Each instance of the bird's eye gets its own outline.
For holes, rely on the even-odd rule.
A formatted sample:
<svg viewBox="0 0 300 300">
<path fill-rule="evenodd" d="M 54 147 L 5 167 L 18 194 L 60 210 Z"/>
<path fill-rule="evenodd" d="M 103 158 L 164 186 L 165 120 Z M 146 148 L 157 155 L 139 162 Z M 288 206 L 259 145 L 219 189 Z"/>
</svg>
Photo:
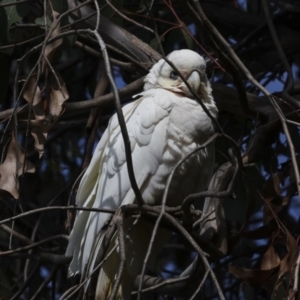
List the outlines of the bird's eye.
<svg viewBox="0 0 300 300">
<path fill-rule="evenodd" d="M 179 76 L 177 72 L 173 71 L 170 73 L 170 78 L 173 80 L 177 80 Z"/>
</svg>

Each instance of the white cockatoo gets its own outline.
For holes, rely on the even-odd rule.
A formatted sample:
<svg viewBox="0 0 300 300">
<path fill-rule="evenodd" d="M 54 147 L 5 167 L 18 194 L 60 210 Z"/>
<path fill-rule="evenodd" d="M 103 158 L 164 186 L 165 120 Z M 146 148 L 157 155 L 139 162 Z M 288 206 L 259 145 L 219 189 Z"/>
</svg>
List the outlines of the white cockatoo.
<svg viewBox="0 0 300 300">
<path fill-rule="evenodd" d="M 214 132 L 213 123 L 178 74 L 165 60 L 161 59 L 151 69 L 144 81 L 144 91 L 138 95 L 138 99 L 122 108 L 130 140 L 132 158 L 135 177 L 145 204 L 152 205 L 160 205 L 168 177 L 177 162 L 198 146 L 206 142 Z M 114 210 L 124 205 L 136 203 L 135 195 L 131 187 L 127 169 L 124 144 L 117 116 L 114 114 L 95 151 L 92 160 L 80 183 L 76 199 L 78 207 L 110 209 Z M 102 228 L 112 216 L 106 213 L 79 211 L 70 237 L 66 255 L 74 257 L 69 267 L 69 275 L 80 273 L 87 276 L 92 272 L 104 233 Z M 187 195 L 206 190 L 212 174 L 214 161 L 214 147 L 212 143 L 186 160 L 176 172 L 171 183 L 167 200 L 167 206 L 179 206 Z M 134 278 L 140 273 L 153 229 L 153 224 L 141 218 L 131 230 L 125 240 L 126 266 L 118 293 L 117 298 L 129 300 Z M 193 51 L 185 49 L 171 52 L 167 57 L 176 67 L 181 74 L 185 77 L 191 88 L 199 97 L 210 113 L 212 117 L 217 118 L 217 110 L 211 92 L 211 87 L 205 75 L 206 63 L 202 56 Z M 118 249 L 106 260 L 99 273 L 95 299 L 108 299 L 118 268 Z M 166 229 L 160 229 L 157 234 L 157 244 L 162 244 L 166 242 Z M 154 256 L 162 245 L 153 245 Z M 125 233 L 129 226 L 125 220 L 124 229 Z M 110 244 L 118 244 L 116 236 Z"/>
</svg>

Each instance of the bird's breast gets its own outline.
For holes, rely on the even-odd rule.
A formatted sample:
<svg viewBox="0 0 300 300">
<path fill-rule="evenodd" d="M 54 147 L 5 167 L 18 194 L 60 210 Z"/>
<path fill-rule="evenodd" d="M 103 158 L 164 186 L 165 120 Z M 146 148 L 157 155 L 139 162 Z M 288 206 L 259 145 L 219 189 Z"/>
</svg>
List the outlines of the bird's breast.
<svg viewBox="0 0 300 300">
<path fill-rule="evenodd" d="M 168 177 L 177 163 L 189 153 L 197 147 L 204 143 L 213 133 L 213 129 L 212 122 L 199 105 L 195 105 L 191 100 L 188 104 L 184 103 L 181 105 L 175 105 L 170 113 L 169 120 L 165 132 L 165 145 L 163 150 L 162 159 L 156 173 L 152 175 L 151 179 L 147 187 L 146 193 L 143 195 L 145 200 L 148 204 L 155 205 L 161 204 L 162 199 Z M 214 159 L 214 153 L 213 144 L 199 151 L 184 161 L 175 173 L 169 191 L 167 201 L 167 205 L 172 206 L 180 205 L 186 196 L 206 189 L 212 171 Z"/>
</svg>

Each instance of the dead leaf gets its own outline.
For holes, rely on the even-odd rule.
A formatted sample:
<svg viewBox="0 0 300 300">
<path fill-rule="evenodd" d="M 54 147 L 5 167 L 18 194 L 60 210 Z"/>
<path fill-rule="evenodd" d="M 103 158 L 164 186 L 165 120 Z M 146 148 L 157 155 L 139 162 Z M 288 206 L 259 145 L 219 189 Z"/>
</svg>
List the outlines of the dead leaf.
<svg viewBox="0 0 300 300">
<path fill-rule="evenodd" d="M 15 198 L 18 199 L 19 195 L 19 183 L 17 177 L 23 174 L 23 168 L 25 173 L 35 173 L 35 168 L 29 161 L 25 160 L 25 154 L 23 149 L 15 139 L 14 133 L 12 133 L 11 139 L 4 162 L 0 166 L 0 194 L 6 197 L 8 193 Z M 25 168 L 23 166 L 25 162 Z"/>
<path fill-rule="evenodd" d="M 285 233 L 285 245 L 287 250 L 287 254 L 286 255 L 281 262 L 280 269 L 279 278 L 285 274 L 287 272 L 291 271 L 294 267 L 296 263 L 298 251 L 297 243 L 295 239 L 290 233 L 286 227 L 282 224 L 281 223 L 281 227 L 284 229 Z"/>
<path fill-rule="evenodd" d="M 261 270 L 270 270 L 278 267 L 280 263 L 280 259 L 278 255 L 275 250 L 273 245 L 271 245 L 265 253 L 262 259 L 261 264 Z"/>
<path fill-rule="evenodd" d="M 280 182 L 279 178 L 277 174 L 272 173 L 270 177 L 267 181 L 264 188 L 264 193 L 263 193 L 265 198 L 273 198 L 279 196 L 281 192 L 280 186 Z"/>
<path fill-rule="evenodd" d="M 272 244 L 266 252 L 263 257 L 261 263 L 261 269 L 254 269 L 238 268 L 233 266 L 229 266 L 228 269 L 230 273 L 247 284 L 253 286 L 260 286 L 264 283 L 268 281 L 274 274 L 278 273 L 279 268 L 280 264 L 280 259 Z"/>
<path fill-rule="evenodd" d="M 282 283 L 288 277 L 293 279 L 294 275 L 294 269 L 297 258 L 297 244 L 295 238 L 290 234 L 288 230 L 280 220 L 272 218 L 269 223 L 251 232 L 244 232 L 242 236 L 251 239 L 256 239 L 272 237 L 272 243 L 264 255 L 261 262 L 261 269 L 249 269 L 239 268 L 232 266 L 228 267 L 229 272 L 236 277 L 246 283 L 253 286 L 259 286 L 263 285 L 273 292 L 275 294 L 277 290 L 276 289 L 282 288 Z M 275 244 L 283 244 L 286 249 L 286 254 L 281 260 L 274 247 Z M 287 284 L 286 291 L 288 295 L 292 290 L 289 286 L 290 280 Z M 276 224 L 278 228 L 275 228 Z"/>
<path fill-rule="evenodd" d="M 291 278 L 282 277 L 279 279 L 272 285 L 272 282 L 271 285 L 272 289 L 269 288 L 268 284 L 263 286 L 268 289 L 272 294 L 271 300 L 275 300 L 291 299 L 295 299 L 297 298 L 293 298 L 291 294 L 289 298 L 287 295 L 288 295 L 289 287 L 289 279 Z"/>
<path fill-rule="evenodd" d="M 31 76 L 27 83 L 27 85 L 24 91 L 23 96 L 26 101 L 30 104 L 32 104 L 33 109 L 35 117 L 36 120 L 45 119 L 44 103 L 42 99 L 42 93 L 38 85 L 36 80 L 36 76 Z"/>
<path fill-rule="evenodd" d="M 53 21 L 49 29 L 49 32 L 51 32 L 49 39 L 51 39 L 55 37 L 61 33 L 60 24 L 58 21 L 59 13 L 55 11 L 52 10 Z M 46 58 L 47 56 L 47 58 L 50 62 L 54 54 L 58 47 L 62 44 L 63 40 L 64 39 L 60 38 L 56 40 L 46 45 L 45 50 L 44 54 Z M 44 59 L 43 68 L 44 71 L 46 64 L 47 66 L 47 63 Z"/>
<path fill-rule="evenodd" d="M 285 245 L 287 252 L 285 256 L 280 263 L 280 267 L 277 279 L 274 283 L 274 286 L 272 295 L 272 299 L 284 299 L 280 297 L 284 294 L 286 298 L 293 299 L 293 295 L 294 293 L 292 284 L 294 279 L 294 268 L 296 264 L 298 252 L 297 245 L 295 238 L 291 235 L 287 228 L 281 223 L 281 227 L 285 236 L 282 242 Z"/>
<path fill-rule="evenodd" d="M 241 280 L 248 285 L 257 287 L 262 285 L 265 282 L 276 272 L 277 272 L 279 267 L 277 267 L 267 270 L 256 269 L 252 269 L 240 268 L 232 266 L 228 266 L 228 270 L 232 275 Z"/>
<path fill-rule="evenodd" d="M 39 157 L 40 159 L 44 152 L 44 145 L 47 139 L 47 133 L 44 133 L 40 131 L 38 127 L 35 127 L 31 129 L 31 133 L 33 137 L 35 142 L 34 145 L 35 150 L 39 153 Z"/>
<path fill-rule="evenodd" d="M 42 94 L 36 80 L 36 76 L 31 76 L 27 83 L 27 85 L 24 91 L 23 96 L 28 103 L 32 103 L 35 117 L 35 121 L 30 121 L 31 127 L 32 125 L 31 133 L 33 137 L 35 142 L 34 147 L 38 152 L 40 158 L 44 152 L 44 144 L 47 138 L 47 133 L 51 127 L 46 131 L 44 127 L 45 119 L 45 113 L 44 102 L 42 99 Z M 23 121 L 26 122 L 28 121 Z"/>
<path fill-rule="evenodd" d="M 32 104 L 33 106 L 33 107 L 37 105 L 41 102 L 42 102 L 42 98 L 41 91 L 36 80 L 36 76 L 31 76 L 27 82 L 26 87 L 24 90 L 23 95 L 23 96 L 27 102 Z"/>
<path fill-rule="evenodd" d="M 50 99 L 49 104 L 49 113 L 53 116 L 57 116 L 57 117 L 61 115 L 63 111 L 63 106 L 64 102 L 68 100 L 69 96 L 66 86 L 62 78 L 58 72 L 56 72 L 57 77 L 59 81 L 59 84 L 55 79 L 51 85 Z"/>
<path fill-rule="evenodd" d="M 264 220 L 265 224 L 275 217 L 282 208 L 284 204 L 283 198 L 282 198 L 280 194 L 281 194 L 280 182 L 279 177 L 275 174 L 272 173 L 265 185 L 263 195 L 266 202 L 265 201 L 264 208 Z"/>
<path fill-rule="evenodd" d="M 265 203 L 263 208 L 264 222 L 266 224 L 272 220 L 273 218 L 277 218 L 277 215 L 283 207 L 284 205 L 283 198 L 280 196 L 270 199 L 265 199 Z"/>
<path fill-rule="evenodd" d="M 54 77 L 53 83 L 50 83 L 51 90 L 49 99 L 48 112 L 53 116 L 58 116 L 62 114 L 63 108 L 63 104 L 69 97 L 65 84 L 60 75 L 52 65 L 50 73 L 49 71 L 49 82 L 51 82 L 51 77 Z M 53 21 L 49 29 L 50 39 L 54 38 L 61 33 L 60 26 L 58 19 L 60 14 L 52 9 L 52 5 L 51 7 L 52 11 Z M 58 48 L 62 43 L 64 39 L 61 38 L 54 41 L 46 46 L 44 56 L 50 61 Z M 48 64 L 46 60 L 44 60 L 43 70 L 44 72 Z"/>
</svg>

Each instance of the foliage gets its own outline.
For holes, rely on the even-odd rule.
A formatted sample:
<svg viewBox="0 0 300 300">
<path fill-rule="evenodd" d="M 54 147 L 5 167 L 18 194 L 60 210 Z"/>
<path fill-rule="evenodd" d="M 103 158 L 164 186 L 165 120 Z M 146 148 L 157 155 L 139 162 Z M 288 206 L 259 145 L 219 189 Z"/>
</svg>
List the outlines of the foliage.
<svg viewBox="0 0 300 300">
<path fill-rule="evenodd" d="M 173 297 L 177 299 L 214 299 L 224 294 L 227 299 L 270 299 L 298 298 L 299 264 L 298 248 L 299 224 L 299 99 L 300 6 L 297 1 L 266 0 L 236 1 L 231 0 L 199 1 L 132 1 L 22 0 L 1 0 L 0 5 L 0 60 L 1 142 L 0 189 L 1 208 L 0 235 L 1 255 L 0 266 L 0 299 L 67 299 L 63 294 L 72 292 L 78 285 L 78 279 L 67 279 L 67 268 L 69 261 L 64 255 L 75 211 L 74 198 L 80 174 L 89 163 L 93 149 L 114 110 L 114 99 L 104 66 L 106 48 L 122 102 L 126 102 L 142 88 L 142 79 L 153 63 L 174 49 L 189 48 L 202 54 L 207 59 L 207 71 L 219 111 L 216 141 L 216 173 L 210 187 L 212 192 L 199 195 L 196 203 L 185 201 L 184 207 L 175 213 L 169 210 L 165 226 L 173 226 L 174 235 L 157 259 L 156 274 L 148 274 L 151 287 L 157 278 L 181 278 L 178 283 L 164 285 L 147 296 L 154 298 Z M 208 256 L 212 268 L 222 290 L 217 290 L 215 281 L 205 271 L 200 259 L 194 260 L 197 251 L 186 240 L 190 237 Z M 185 234 L 176 227 L 175 223 L 187 230 Z M 99 37 L 104 40 L 106 47 L 99 45 Z"/>
</svg>

